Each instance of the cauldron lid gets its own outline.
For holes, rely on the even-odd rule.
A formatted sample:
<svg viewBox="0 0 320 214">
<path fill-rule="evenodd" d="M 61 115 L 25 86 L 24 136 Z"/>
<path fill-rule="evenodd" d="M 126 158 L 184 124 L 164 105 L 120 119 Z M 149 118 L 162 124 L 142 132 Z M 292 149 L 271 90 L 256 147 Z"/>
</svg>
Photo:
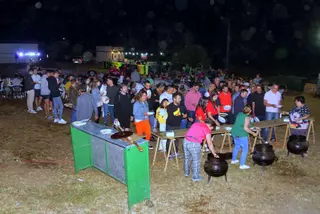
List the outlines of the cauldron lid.
<svg viewBox="0 0 320 214">
<path fill-rule="evenodd" d="M 273 150 L 273 146 L 269 144 L 256 144 L 254 150 L 260 151 L 263 150 Z"/>
<path fill-rule="evenodd" d="M 289 137 L 289 141 L 306 141 L 306 136 L 302 135 L 292 135 Z"/>
<path fill-rule="evenodd" d="M 233 159 L 232 158 L 232 152 L 228 152 L 226 153 L 217 153 L 217 155 L 218 155 L 220 159 L 227 160 Z"/>
</svg>

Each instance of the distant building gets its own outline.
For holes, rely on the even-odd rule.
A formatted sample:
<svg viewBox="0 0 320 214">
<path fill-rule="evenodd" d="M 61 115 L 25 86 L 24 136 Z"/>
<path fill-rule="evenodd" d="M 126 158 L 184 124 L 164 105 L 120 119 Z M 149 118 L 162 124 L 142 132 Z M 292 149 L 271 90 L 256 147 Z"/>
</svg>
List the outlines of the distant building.
<svg viewBox="0 0 320 214">
<path fill-rule="evenodd" d="M 124 57 L 124 48 L 122 47 L 103 46 L 102 46 L 96 46 L 96 61 L 99 62 L 115 61 L 116 62 L 123 62 L 125 58 Z"/>
</svg>

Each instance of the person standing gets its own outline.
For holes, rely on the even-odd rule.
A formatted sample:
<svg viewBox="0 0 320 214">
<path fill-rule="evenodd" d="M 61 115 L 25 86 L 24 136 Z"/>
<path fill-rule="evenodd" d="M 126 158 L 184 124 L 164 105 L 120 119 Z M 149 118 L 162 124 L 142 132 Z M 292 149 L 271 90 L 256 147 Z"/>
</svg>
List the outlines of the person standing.
<svg viewBox="0 0 320 214">
<path fill-rule="evenodd" d="M 60 92 L 59 87 L 58 79 L 60 74 L 59 71 L 55 71 L 53 76 L 48 77 L 48 86 L 51 93 L 51 95 L 53 102 L 54 119 L 54 123 L 65 124 L 66 124 L 66 121 L 62 118 L 64 106 L 62 101 Z"/>
<path fill-rule="evenodd" d="M 264 98 L 264 104 L 266 108 L 266 120 L 272 120 L 279 119 L 279 108 L 283 107 L 281 105 L 281 103 L 282 97 L 279 91 L 279 87 L 277 84 L 273 84 L 272 89 L 265 93 Z M 269 135 L 269 133 L 268 129 L 265 129 L 264 132 L 264 136 L 266 139 Z M 272 130 L 272 135 L 271 140 L 275 139 L 274 132 L 274 130 Z"/>
<path fill-rule="evenodd" d="M 25 90 L 27 94 L 27 102 L 28 112 L 34 114 L 37 112 L 35 110 L 34 112 L 33 106 L 35 95 L 34 86 L 34 82 L 32 78 L 33 72 L 33 70 L 29 70 L 29 74 L 26 77 L 24 83 Z"/>
<path fill-rule="evenodd" d="M 220 124 L 218 120 L 218 116 L 219 116 L 217 107 L 216 106 L 216 102 L 218 98 L 218 93 L 216 91 L 212 91 L 210 95 L 210 97 L 206 107 L 207 113 L 208 118 L 212 120 L 215 124 L 216 126 L 220 126 Z"/>
<path fill-rule="evenodd" d="M 193 119 L 193 122 L 196 118 L 195 117 L 196 106 L 197 107 L 199 101 L 202 96 L 200 92 L 199 91 L 199 84 L 195 83 L 194 83 L 192 87 L 187 94 L 186 94 L 184 103 L 188 113 L 188 117 Z M 187 125 L 188 129 L 191 126 L 192 122 L 189 121 Z"/>
<path fill-rule="evenodd" d="M 241 151 L 240 165 L 239 169 L 248 169 L 251 167 L 247 165 L 245 165 L 248 152 L 249 142 L 249 136 L 248 134 L 255 136 L 258 134 L 249 129 L 250 121 L 249 114 L 251 113 L 251 109 L 250 105 L 246 105 L 243 110 L 243 111 L 238 114 L 236 118 L 235 122 L 232 128 L 231 134 L 233 138 L 235 146 L 233 150 L 231 164 L 235 164 L 239 162 L 236 158 L 241 147 L 242 153 Z"/>
<path fill-rule="evenodd" d="M 198 103 L 197 108 L 196 106 L 195 117 L 196 118 L 195 122 L 204 122 L 207 118 L 207 109 L 208 99 L 206 98 L 201 98 Z"/>
<path fill-rule="evenodd" d="M 116 97 L 119 92 L 119 88 L 115 85 L 114 84 L 112 77 L 108 77 L 107 80 L 107 86 L 108 84 L 107 92 L 107 96 L 109 99 L 109 103 L 108 101 L 107 107 L 108 111 L 106 112 L 105 112 L 104 116 L 107 117 L 107 113 L 109 112 L 110 113 L 112 124 L 114 121 L 114 117 L 115 119 L 114 112 L 114 105 Z M 105 119 L 105 123 L 109 120 Z"/>
<path fill-rule="evenodd" d="M 76 119 L 77 121 L 86 120 L 90 120 L 92 117 L 93 111 L 95 115 L 95 121 L 99 120 L 98 119 L 98 111 L 96 103 L 92 95 L 87 92 L 86 91 L 86 87 L 85 85 L 81 85 L 79 90 L 80 94 L 81 95 L 77 98 L 76 111 Z"/>
<path fill-rule="evenodd" d="M 166 121 L 168 117 L 167 108 L 168 104 L 169 106 L 169 101 L 167 99 L 163 99 L 156 111 L 156 117 L 159 123 L 159 131 L 161 132 L 165 132 L 166 130 Z M 166 144 L 167 140 L 161 140 L 159 147 L 159 151 L 163 151 L 166 152 Z"/>
<path fill-rule="evenodd" d="M 170 131 L 180 129 L 181 121 L 183 118 L 187 118 L 187 114 L 183 114 L 182 110 L 181 109 L 181 97 L 180 93 L 176 93 L 174 94 L 173 95 L 173 102 L 168 105 L 167 110 L 168 116 L 166 122 L 166 129 Z M 170 155 L 169 158 L 171 159 L 175 157 L 176 156 L 179 158 L 183 157 L 178 153 L 178 142 L 179 141 L 175 140 L 176 154 L 168 154 Z M 169 141 L 167 141 L 166 150 L 167 151 L 169 151 Z"/>
<path fill-rule="evenodd" d="M 251 96 L 252 104 L 252 115 L 254 119 L 256 117 L 261 121 L 265 120 L 266 113 L 266 109 L 264 105 L 264 96 L 265 94 L 262 89 L 261 85 L 257 85 L 256 88 L 256 92 L 253 93 L 249 96 Z"/>
<path fill-rule="evenodd" d="M 149 112 L 153 112 L 155 113 L 154 109 L 153 108 L 154 102 L 153 104 L 153 99 L 151 99 L 152 95 L 151 86 L 151 84 L 147 79 L 144 83 L 144 90 L 146 91 L 147 95 L 147 99 L 149 110 Z M 156 118 L 155 120 L 155 116 L 154 114 L 149 116 L 149 122 L 151 127 L 150 127 L 152 131 Z"/>
<path fill-rule="evenodd" d="M 96 81 L 91 83 L 91 93 L 94 100 L 96 104 L 98 112 L 98 119 L 94 121 L 98 124 L 101 116 L 101 112 L 102 106 L 103 105 L 101 96 L 99 87 L 100 87 L 101 84 L 99 80 Z"/>
<path fill-rule="evenodd" d="M 160 101 L 160 96 L 163 92 L 164 88 L 164 84 L 163 83 L 159 83 L 156 85 L 156 89 L 152 90 L 151 98 L 150 99 L 149 103 L 149 107 L 151 111 L 156 112 L 160 104 L 159 99 Z M 153 131 L 158 131 L 156 130 L 158 122 L 156 119 L 152 125 Z"/>
<path fill-rule="evenodd" d="M 248 93 L 248 91 L 244 89 L 243 88 L 240 92 L 240 95 L 235 99 L 233 107 L 234 107 L 233 114 L 234 118 L 236 118 L 238 114 L 239 113 L 243 111 L 244 107 L 247 103 L 246 104 L 246 100 Z"/>
<path fill-rule="evenodd" d="M 134 82 L 140 82 L 141 78 L 139 73 L 136 68 L 135 68 L 133 72 L 131 74 L 131 81 Z"/>
<path fill-rule="evenodd" d="M 309 124 L 309 118 L 311 114 L 310 110 L 309 109 L 305 103 L 305 99 L 304 96 L 299 96 L 295 97 L 295 106 L 289 113 L 289 117 L 290 121 L 289 126 L 290 124 L 290 131 L 291 135 L 302 135 L 306 137 Z"/>
<path fill-rule="evenodd" d="M 201 144 L 205 139 L 210 150 L 215 158 L 219 158 L 214 149 L 211 135 L 211 131 L 213 127 L 210 119 L 203 122 L 195 122 L 186 133 L 185 138 L 183 144 L 184 156 L 185 154 L 184 163 L 184 174 L 187 178 L 190 174 L 190 163 L 192 170 L 192 181 L 200 181 L 204 178 L 200 174 L 200 167 L 201 151 L 202 147 Z"/>
<path fill-rule="evenodd" d="M 131 102 L 131 98 L 129 94 L 128 93 L 128 86 L 124 84 L 121 84 L 119 93 L 116 98 L 115 103 L 115 123 L 118 122 L 120 123 L 121 127 L 126 128 L 124 129 L 128 131 L 130 128 L 130 122 L 133 121 L 133 106 Z"/>
<path fill-rule="evenodd" d="M 260 76 L 259 72 L 257 75 L 256 73 L 256 78 L 253 79 L 253 83 L 256 84 L 256 85 L 261 83 L 262 79 Z"/>
<path fill-rule="evenodd" d="M 45 116 L 47 119 L 51 119 L 50 112 L 50 106 L 52 105 L 50 100 L 51 96 L 51 92 L 50 92 L 48 84 L 48 80 L 47 80 L 51 75 L 52 77 L 52 72 L 50 71 L 46 71 L 44 75 L 41 77 L 40 90 L 41 96 L 44 101 L 44 106 Z"/>
<path fill-rule="evenodd" d="M 133 106 L 133 114 L 135 121 L 134 123 L 136 127 L 136 131 L 138 135 L 143 135 L 144 133 L 146 137 L 145 139 L 149 142 L 150 142 L 151 136 L 151 130 L 149 121 L 148 114 L 149 109 L 147 99 L 147 93 L 143 90 L 142 90 L 135 96 L 136 100 L 136 101 Z M 149 143 L 149 149 L 153 149 L 153 148 Z"/>
<path fill-rule="evenodd" d="M 38 70 L 34 69 L 33 72 L 32 78 L 34 82 L 35 99 L 36 107 L 36 111 L 41 111 L 43 110 L 40 105 L 41 105 L 42 98 L 41 95 L 41 77 L 38 73 Z"/>
<path fill-rule="evenodd" d="M 219 99 L 219 112 L 222 113 L 226 113 L 227 115 L 227 123 L 231 123 L 232 121 L 232 98 L 231 94 L 227 85 L 224 85 L 222 88 L 222 92 L 220 93 L 218 97 Z"/>
<path fill-rule="evenodd" d="M 77 120 L 76 115 L 76 107 L 77 99 L 79 95 L 79 94 L 76 81 L 77 80 L 73 79 L 70 82 L 70 86 L 68 90 L 68 97 L 69 101 L 72 105 L 71 122 L 73 122 Z"/>
<path fill-rule="evenodd" d="M 172 85 L 168 85 L 167 87 L 166 85 L 165 91 L 166 92 L 164 92 L 160 95 L 159 102 L 161 103 L 163 99 L 166 99 L 170 102 L 168 103 L 172 103 L 173 101 L 173 91 L 174 89 Z"/>
</svg>

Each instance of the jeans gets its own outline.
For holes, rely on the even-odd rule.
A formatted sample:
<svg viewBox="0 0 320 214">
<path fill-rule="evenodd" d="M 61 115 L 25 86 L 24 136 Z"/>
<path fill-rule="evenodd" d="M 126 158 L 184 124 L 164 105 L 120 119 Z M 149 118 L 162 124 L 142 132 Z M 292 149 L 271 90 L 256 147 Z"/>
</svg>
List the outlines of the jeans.
<svg viewBox="0 0 320 214">
<path fill-rule="evenodd" d="M 60 96 L 58 97 L 53 97 L 53 106 L 54 118 L 57 119 L 61 120 L 62 119 L 63 109 L 64 108 L 61 97 Z"/>
<path fill-rule="evenodd" d="M 114 105 L 108 105 L 108 110 L 110 113 L 111 119 L 113 124 L 115 118 L 114 113 Z"/>
<path fill-rule="evenodd" d="M 110 113 L 110 115 L 112 123 L 113 123 L 115 118 L 114 113 L 114 106 L 112 105 L 107 104 L 103 104 L 104 118 L 104 123 L 107 124 L 108 124 L 108 113 Z"/>
<path fill-rule="evenodd" d="M 77 110 L 73 109 L 71 115 L 71 122 L 73 122 L 77 121 L 76 115 L 76 111 Z"/>
<path fill-rule="evenodd" d="M 240 137 L 232 136 L 234 141 L 235 146 L 234 147 L 232 154 L 232 161 L 235 161 L 237 157 L 240 148 L 240 146 L 242 150 L 240 160 L 240 166 L 245 165 L 246 160 L 248 152 L 248 146 L 249 142 L 248 141 L 248 137 Z"/>
<path fill-rule="evenodd" d="M 188 111 L 190 110 L 187 111 L 188 117 L 193 118 L 193 122 L 195 119 L 195 111 Z M 192 122 L 188 121 L 187 122 L 187 128 L 190 128 L 192 124 Z"/>
<path fill-rule="evenodd" d="M 32 90 L 28 90 L 27 93 L 27 103 L 28 111 L 33 111 L 33 105 L 35 96 L 35 92 L 33 88 Z"/>
<path fill-rule="evenodd" d="M 108 124 L 108 104 L 103 104 L 103 108 L 104 118 L 104 123 L 107 124 Z"/>
<path fill-rule="evenodd" d="M 182 119 L 180 125 L 181 130 L 182 129 L 186 129 L 187 127 L 188 120 L 186 119 Z"/>
<path fill-rule="evenodd" d="M 192 160 L 192 167 L 191 165 L 192 171 L 192 177 L 193 179 L 197 179 L 199 178 L 200 170 L 200 166 L 201 148 L 202 150 L 201 144 L 189 141 L 186 139 L 185 138 L 183 143 L 184 157 L 184 174 L 185 176 L 189 176 L 190 174 L 190 163 Z"/>
<path fill-rule="evenodd" d="M 279 119 L 279 113 L 270 112 L 266 112 L 265 120 L 272 120 Z M 265 139 L 263 140 L 268 140 L 269 133 L 269 129 L 267 127 L 264 131 L 264 137 Z M 274 139 L 275 138 L 274 129 L 272 129 L 272 134 L 271 139 Z"/>
<path fill-rule="evenodd" d="M 149 117 L 150 129 L 153 130 L 154 126 L 155 119 L 154 115 L 150 115 Z"/>
</svg>

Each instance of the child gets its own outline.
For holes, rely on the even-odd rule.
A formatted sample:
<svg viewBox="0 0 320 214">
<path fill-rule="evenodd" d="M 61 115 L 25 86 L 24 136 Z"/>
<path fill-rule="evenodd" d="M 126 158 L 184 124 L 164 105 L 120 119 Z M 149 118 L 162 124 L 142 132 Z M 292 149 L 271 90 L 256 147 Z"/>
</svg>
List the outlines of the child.
<svg viewBox="0 0 320 214">
<path fill-rule="evenodd" d="M 166 130 L 166 121 L 168 116 L 167 109 L 166 109 L 169 104 L 169 101 L 167 99 L 163 99 L 160 105 L 156 111 L 156 117 L 159 123 L 159 126 L 160 132 L 165 132 Z M 166 144 L 167 140 L 161 140 L 159 147 L 159 151 L 163 151 L 166 152 Z"/>
</svg>

